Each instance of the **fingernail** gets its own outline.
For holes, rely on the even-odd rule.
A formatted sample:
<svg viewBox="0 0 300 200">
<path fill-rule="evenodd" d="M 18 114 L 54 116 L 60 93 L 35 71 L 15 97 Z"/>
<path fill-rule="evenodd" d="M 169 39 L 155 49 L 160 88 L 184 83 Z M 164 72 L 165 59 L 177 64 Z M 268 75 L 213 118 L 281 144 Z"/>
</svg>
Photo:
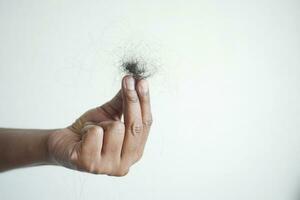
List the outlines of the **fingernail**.
<svg viewBox="0 0 300 200">
<path fill-rule="evenodd" d="M 147 94 L 148 92 L 148 82 L 145 80 L 141 80 L 140 85 L 140 92 L 143 94 Z"/>
<path fill-rule="evenodd" d="M 129 90 L 134 90 L 135 88 L 135 79 L 134 81 L 133 77 L 130 76 L 126 78 L 126 88 Z"/>
</svg>

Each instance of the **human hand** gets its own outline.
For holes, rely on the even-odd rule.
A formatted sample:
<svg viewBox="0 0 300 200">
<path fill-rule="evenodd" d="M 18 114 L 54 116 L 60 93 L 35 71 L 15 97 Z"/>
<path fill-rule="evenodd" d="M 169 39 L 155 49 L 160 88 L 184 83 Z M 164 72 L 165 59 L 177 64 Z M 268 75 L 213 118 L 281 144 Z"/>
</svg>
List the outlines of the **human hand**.
<svg viewBox="0 0 300 200">
<path fill-rule="evenodd" d="M 148 84 L 145 79 L 140 80 L 136 80 L 130 76 L 125 76 L 122 81 L 122 88 L 113 99 L 99 107 L 89 110 L 73 123 L 70 127 L 58 130 L 50 134 L 48 141 L 48 150 L 51 160 L 57 164 L 70 168 L 97 174 L 105 174 L 115 176 L 123 176 L 127 174 L 130 167 L 142 157 L 145 145 L 152 122 Z M 124 116 L 124 122 L 120 121 L 123 114 Z"/>
</svg>

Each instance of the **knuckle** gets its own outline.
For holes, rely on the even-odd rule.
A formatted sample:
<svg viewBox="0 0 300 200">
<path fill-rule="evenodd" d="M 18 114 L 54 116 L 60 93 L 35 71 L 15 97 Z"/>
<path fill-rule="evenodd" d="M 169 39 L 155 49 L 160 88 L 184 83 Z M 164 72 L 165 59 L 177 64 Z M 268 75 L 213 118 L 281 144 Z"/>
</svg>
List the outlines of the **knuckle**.
<svg viewBox="0 0 300 200">
<path fill-rule="evenodd" d="M 125 126 L 122 122 L 118 121 L 114 121 L 113 123 L 112 121 L 111 128 L 111 129 L 118 133 L 123 133 L 125 129 Z"/>
<path fill-rule="evenodd" d="M 119 165 L 112 163 L 106 167 L 106 174 L 109 176 L 123 176 L 123 173 L 125 176 L 124 172 L 119 169 Z"/>
<path fill-rule="evenodd" d="M 143 132 L 143 128 L 142 124 L 138 123 L 133 123 L 131 127 L 131 131 L 133 135 L 139 135 Z"/>
<path fill-rule="evenodd" d="M 127 91 L 126 93 L 126 97 L 128 101 L 128 102 L 133 103 L 139 102 L 138 101 L 138 96 L 135 91 Z"/>
<path fill-rule="evenodd" d="M 114 176 L 115 173 L 119 171 L 118 170 L 120 167 L 120 159 L 116 158 L 106 157 L 102 162 L 101 169 L 102 167 L 102 173 L 107 175 L 110 176 Z"/>
<path fill-rule="evenodd" d="M 110 175 L 113 174 L 114 168 L 112 164 L 112 163 L 109 162 L 105 164 L 106 165 L 102 167 L 104 168 L 102 169 L 104 174 Z"/>
<path fill-rule="evenodd" d="M 128 174 L 129 170 L 123 170 L 125 171 L 118 172 L 116 175 L 116 176 L 121 177 L 126 176 Z"/>
<path fill-rule="evenodd" d="M 119 169 L 113 173 L 112 172 L 112 176 L 122 177 L 128 174 L 129 170 L 129 168 L 121 168 Z"/>
<path fill-rule="evenodd" d="M 152 117 L 148 119 L 143 122 L 143 125 L 146 127 L 151 127 L 153 123 L 153 118 Z"/>
<path fill-rule="evenodd" d="M 141 160 L 142 156 L 143 153 L 141 152 L 136 152 L 133 157 L 133 163 L 135 163 Z"/>
<path fill-rule="evenodd" d="M 96 173 L 97 171 L 95 165 L 95 163 L 86 161 L 86 162 L 83 163 L 83 169 L 87 172 L 92 173 Z"/>
<path fill-rule="evenodd" d="M 101 133 L 102 132 L 102 128 L 99 126 L 92 126 L 90 127 L 89 127 L 88 131 L 91 133 L 96 133 L 94 134 L 98 133 Z"/>
<path fill-rule="evenodd" d="M 139 92 L 141 100 L 145 103 L 148 104 L 150 103 L 149 92 L 148 90 L 147 92 L 143 93 Z"/>
</svg>

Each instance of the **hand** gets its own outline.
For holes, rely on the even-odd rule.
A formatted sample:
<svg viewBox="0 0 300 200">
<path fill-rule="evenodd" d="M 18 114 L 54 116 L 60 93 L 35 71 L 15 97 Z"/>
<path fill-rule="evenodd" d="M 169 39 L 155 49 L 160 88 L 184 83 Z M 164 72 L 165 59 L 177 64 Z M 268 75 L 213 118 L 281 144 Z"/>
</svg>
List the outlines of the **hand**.
<svg viewBox="0 0 300 200">
<path fill-rule="evenodd" d="M 130 76 L 125 76 L 122 81 L 122 88 L 113 99 L 101 106 L 90 110 L 85 113 L 69 127 L 64 129 L 58 130 L 50 134 L 48 141 L 48 150 L 51 159 L 56 163 L 64 166 L 70 168 L 97 174 L 105 174 L 115 176 L 123 176 L 127 174 L 130 167 L 142 157 L 145 145 L 152 122 L 148 84 L 146 80 L 136 80 Z M 123 114 L 124 116 L 124 122 L 120 121 Z"/>
</svg>

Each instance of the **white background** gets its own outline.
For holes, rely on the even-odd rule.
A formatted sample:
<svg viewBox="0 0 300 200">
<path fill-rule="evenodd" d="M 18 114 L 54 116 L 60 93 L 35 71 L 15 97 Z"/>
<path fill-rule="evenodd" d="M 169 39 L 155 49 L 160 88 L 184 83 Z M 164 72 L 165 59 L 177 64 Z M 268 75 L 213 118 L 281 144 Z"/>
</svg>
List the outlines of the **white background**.
<svg viewBox="0 0 300 200">
<path fill-rule="evenodd" d="M 154 123 L 143 159 L 133 167 L 127 177 L 119 178 L 82 173 L 59 167 L 48 166 L 19 169 L 0 174 L 0 200 L 17 199 L 29 200 L 42 199 L 56 200 L 75 199 L 117 199 L 132 200 L 149 199 L 262 200 L 287 200 L 300 198 L 300 80 L 300 1 L 250 1 L 231 0 L 227 1 L 95 1 L 32 1 L 0 0 L 0 122 L 2 127 L 27 128 L 42 128 L 46 129 L 64 127 L 68 125 L 87 109 L 102 104 L 113 96 L 119 88 L 121 76 L 117 68 L 121 56 L 141 56 L 160 67 L 159 73 L 150 80 Z"/>
</svg>

